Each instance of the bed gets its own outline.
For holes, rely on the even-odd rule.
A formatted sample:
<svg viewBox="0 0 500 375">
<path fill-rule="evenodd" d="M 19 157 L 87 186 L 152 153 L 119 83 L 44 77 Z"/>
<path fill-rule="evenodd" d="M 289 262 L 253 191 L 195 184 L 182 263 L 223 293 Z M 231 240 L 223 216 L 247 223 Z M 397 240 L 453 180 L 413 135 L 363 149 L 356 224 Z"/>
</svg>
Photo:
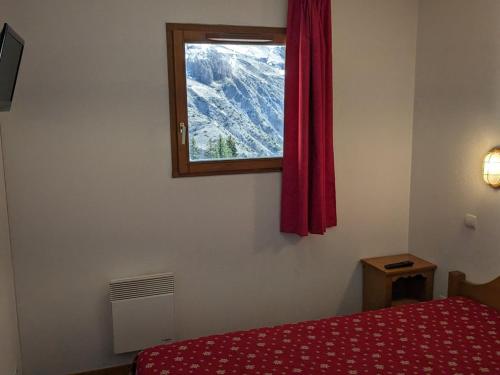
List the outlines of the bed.
<svg viewBox="0 0 500 375">
<path fill-rule="evenodd" d="M 468 282 L 462 272 L 451 272 L 449 276 L 448 298 L 344 316 L 211 336 L 153 347 L 141 352 L 136 359 L 136 375 L 212 374 L 216 375 L 243 374 L 353 374 L 500 374 L 500 277 L 490 283 L 478 285 Z"/>
</svg>

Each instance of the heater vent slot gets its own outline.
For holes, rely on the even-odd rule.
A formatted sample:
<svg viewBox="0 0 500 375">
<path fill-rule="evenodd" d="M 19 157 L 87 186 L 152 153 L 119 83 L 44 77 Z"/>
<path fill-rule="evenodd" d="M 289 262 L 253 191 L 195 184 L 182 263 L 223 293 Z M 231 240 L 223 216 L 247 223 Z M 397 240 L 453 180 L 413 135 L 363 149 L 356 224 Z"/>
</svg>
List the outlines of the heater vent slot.
<svg viewBox="0 0 500 375">
<path fill-rule="evenodd" d="M 174 278 L 172 274 L 158 274 L 154 275 L 150 275 L 110 281 L 110 301 L 115 301 L 128 299 L 154 296 L 174 293 Z"/>
</svg>

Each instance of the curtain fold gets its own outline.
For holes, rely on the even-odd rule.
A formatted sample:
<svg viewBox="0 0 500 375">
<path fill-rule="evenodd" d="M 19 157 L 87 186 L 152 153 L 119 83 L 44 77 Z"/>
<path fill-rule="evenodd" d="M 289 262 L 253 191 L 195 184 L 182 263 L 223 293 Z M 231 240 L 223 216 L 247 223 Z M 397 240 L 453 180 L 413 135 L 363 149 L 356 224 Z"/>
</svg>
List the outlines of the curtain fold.
<svg viewBox="0 0 500 375">
<path fill-rule="evenodd" d="M 323 234 L 327 228 L 337 225 L 333 146 L 333 92 L 332 71 L 331 0 L 288 0 L 285 90 L 285 120 L 281 207 L 281 231 L 305 236 L 309 233 Z"/>
</svg>

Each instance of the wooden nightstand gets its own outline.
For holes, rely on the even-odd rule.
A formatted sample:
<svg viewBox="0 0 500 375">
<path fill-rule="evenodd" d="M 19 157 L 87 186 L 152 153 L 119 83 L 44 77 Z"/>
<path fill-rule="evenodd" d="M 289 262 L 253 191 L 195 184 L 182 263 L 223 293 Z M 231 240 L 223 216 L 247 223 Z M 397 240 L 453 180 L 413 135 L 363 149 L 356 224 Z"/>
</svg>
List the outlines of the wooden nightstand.
<svg viewBox="0 0 500 375">
<path fill-rule="evenodd" d="M 433 298 L 434 273 L 437 266 L 431 263 L 410 254 L 402 254 L 398 255 L 388 256 L 374 258 L 362 259 L 363 271 L 363 311 L 371 310 L 404 304 L 430 300 Z M 388 270 L 384 268 L 385 264 L 404 261 L 409 260 L 414 262 L 414 266 Z"/>
</svg>

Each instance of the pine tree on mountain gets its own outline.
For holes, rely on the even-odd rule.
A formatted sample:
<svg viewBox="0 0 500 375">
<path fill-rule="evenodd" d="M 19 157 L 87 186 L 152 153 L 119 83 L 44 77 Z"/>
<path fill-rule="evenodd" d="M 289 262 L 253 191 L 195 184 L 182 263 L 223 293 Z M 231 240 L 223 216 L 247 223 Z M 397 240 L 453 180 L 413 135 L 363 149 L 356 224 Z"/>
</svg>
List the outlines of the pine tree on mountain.
<svg viewBox="0 0 500 375">
<path fill-rule="evenodd" d="M 198 146 L 194 137 L 192 138 L 191 138 L 189 154 L 190 152 L 190 159 L 193 160 L 199 160 L 201 157 L 201 150 Z"/>
<path fill-rule="evenodd" d="M 215 159 L 219 158 L 218 155 L 217 143 L 214 139 L 210 138 L 208 142 L 208 147 L 206 153 L 208 158 L 211 159 Z"/>
<path fill-rule="evenodd" d="M 219 138 L 217 144 L 217 153 L 219 158 L 227 158 L 229 153 L 227 148 L 226 143 L 221 135 L 219 135 Z"/>
<path fill-rule="evenodd" d="M 230 157 L 237 157 L 238 155 L 237 146 L 236 148 L 236 143 L 233 137 L 231 135 L 227 138 L 226 143 L 226 144 L 228 151 L 228 153 Z"/>
</svg>

